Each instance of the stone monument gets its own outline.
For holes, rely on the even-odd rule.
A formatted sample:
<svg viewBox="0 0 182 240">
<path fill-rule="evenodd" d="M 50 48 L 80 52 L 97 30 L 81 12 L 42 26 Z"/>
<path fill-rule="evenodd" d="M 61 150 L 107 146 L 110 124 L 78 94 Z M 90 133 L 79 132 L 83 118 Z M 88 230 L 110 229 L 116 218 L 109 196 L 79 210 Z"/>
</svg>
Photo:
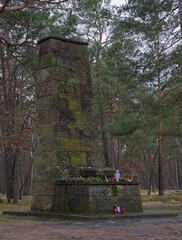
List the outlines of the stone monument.
<svg viewBox="0 0 182 240">
<path fill-rule="evenodd" d="M 39 41 L 39 72 L 37 77 L 36 90 L 37 101 L 35 134 L 34 139 L 34 173 L 33 188 L 32 192 L 33 198 L 31 209 L 36 210 L 53 211 L 63 213 L 85 213 L 89 214 L 98 213 L 111 213 L 113 206 L 118 206 L 122 207 L 128 211 L 137 212 L 142 211 L 142 205 L 139 187 L 139 183 L 127 182 L 128 181 L 118 182 L 103 181 L 96 182 L 92 180 L 93 175 L 97 177 L 98 172 L 95 167 L 103 167 L 101 161 L 96 158 L 94 149 L 97 145 L 94 132 L 94 121 L 92 111 L 92 88 L 88 57 L 87 52 L 87 43 L 50 36 Z M 87 173 L 91 174 L 91 182 L 85 181 L 85 176 L 78 182 L 67 181 L 71 178 L 69 177 L 78 176 L 79 168 L 88 170 Z"/>
<path fill-rule="evenodd" d="M 54 193 L 54 181 L 59 177 L 66 177 L 70 175 L 75 175 L 79 167 L 95 165 L 94 146 L 95 141 L 94 136 L 94 132 L 92 112 L 92 88 L 89 64 L 87 52 L 87 43 L 67 39 L 59 37 L 51 37 L 51 36 L 40 40 L 38 43 L 39 47 L 39 72 L 37 77 L 36 90 L 37 101 L 35 134 L 34 139 L 35 153 L 33 191 L 33 196 L 32 209 L 37 209 L 48 210 L 52 208 Z"/>
</svg>

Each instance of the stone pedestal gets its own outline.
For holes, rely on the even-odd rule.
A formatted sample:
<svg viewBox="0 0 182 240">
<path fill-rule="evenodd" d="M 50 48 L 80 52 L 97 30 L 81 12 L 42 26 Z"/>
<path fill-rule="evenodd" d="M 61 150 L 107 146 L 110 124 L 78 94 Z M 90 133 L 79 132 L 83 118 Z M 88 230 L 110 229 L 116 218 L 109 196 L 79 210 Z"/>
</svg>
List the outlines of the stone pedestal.
<svg viewBox="0 0 182 240">
<path fill-rule="evenodd" d="M 52 210 L 57 212 L 73 214 L 73 213 L 78 214 L 82 213 L 83 214 L 112 214 L 113 206 L 116 205 L 121 208 L 125 208 L 127 212 L 141 212 L 143 211 L 139 185 L 138 183 L 131 183 L 126 183 L 95 183 L 91 184 L 85 183 L 72 184 L 66 183 L 57 183 L 55 187 L 55 196 L 54 205 Z"/>
</svg>

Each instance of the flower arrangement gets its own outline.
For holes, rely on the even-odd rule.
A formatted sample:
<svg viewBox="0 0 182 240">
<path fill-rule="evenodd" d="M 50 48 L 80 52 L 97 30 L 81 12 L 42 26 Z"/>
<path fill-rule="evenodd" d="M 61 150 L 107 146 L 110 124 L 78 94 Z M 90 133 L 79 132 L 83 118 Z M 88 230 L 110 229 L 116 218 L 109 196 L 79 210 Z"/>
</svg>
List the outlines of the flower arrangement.
<svg viewBox="0 0 182 240">
<path fill-rule="evenodd" d="M 134 173 L 124 174 L 123 172 L 122 176 L 119 171 L 120 170 L 110 169 L 109 168 L 103 169 L 97 169 L 90 167 L 83 167 L 79 169 L 79 171 L 75 177 L 72 177 L 67 174 L 62 178 L 56 180 L 58 181 L 55 182 L 63 183 L 74 184 L 78 183 L 79 184 L 112 184 L 121 183 L 125 184 L 129 183 L 138 182 L 136 176 L 135 178 Z"/>
<path fill-rule="evenodd" d="M 120 181 L 116 181 L 115 177 L 102 177 L 98 176 L 94 177 L 91 176 L 87 177 L 77 176 L 79 177 L 68 177 L 68 176 L 58 180 L 59 181 L 66 183 L 73 183 L 94 184 L 100 183 L 101 184 L 109 184 L 113 183 L 114 184 L 119 183 L 136 182 L 137 180 L 133 178 L 128 176 L 129 177 L 122 177 L 118 180 Z"/>
</svg>

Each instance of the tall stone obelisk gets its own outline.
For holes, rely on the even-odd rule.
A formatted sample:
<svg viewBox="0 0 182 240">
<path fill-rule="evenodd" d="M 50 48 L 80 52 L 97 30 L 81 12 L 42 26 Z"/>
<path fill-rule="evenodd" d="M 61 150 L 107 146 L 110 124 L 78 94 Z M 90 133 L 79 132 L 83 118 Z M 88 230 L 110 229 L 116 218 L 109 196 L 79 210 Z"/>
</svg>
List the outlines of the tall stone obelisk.
<svg viewBox="0 0 182 240">
<path fill-rule="evenodd" d="M 57 178 L 69 175 L 73 176 L 79 167 L 95 165 L 94 146 L 94 141 L 95 143 L 92 110 L 92 88 L 89 64 L 87 53 L 87 43 L 56 37 L 47 37 L 38 41 L 39 47 L 39 72 L 37 77 L 36 90 L 36 107 L 36 123 L 34 141 L 35 150 L 34 159 L 34 172 L 32 209 L 41 210 L 51 210 L 54 196 L 54 182 Z"/>
</svg>

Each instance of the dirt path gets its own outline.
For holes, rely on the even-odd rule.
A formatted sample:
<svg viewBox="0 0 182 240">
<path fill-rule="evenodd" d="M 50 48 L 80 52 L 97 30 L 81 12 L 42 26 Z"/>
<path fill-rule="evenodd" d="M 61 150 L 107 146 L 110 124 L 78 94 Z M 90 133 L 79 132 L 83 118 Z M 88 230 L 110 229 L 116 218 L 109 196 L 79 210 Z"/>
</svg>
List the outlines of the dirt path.
<svg viewBox="0 0 182 240">
<path fill-rule="evenodd" d="M 162 219 L 158 218 L 150 219 L 125 219 L 98 221 L 84 222 L 71 220 L 54 220 L 52 219 L 46 220 L 30 217 L 21 217 L 5 215 L 0 215 L 0 240 L 182 240 L 182 200 L 178 203 L 162 203 L 160 202 L 144 203 L 145 210 L 159 212 L 175 212 L 181 215 L 176 218 L 170 218 Z"/>
<path fill-rule="evenodd" d="M 103 221 L 89 222 L 64 221 L 56 220 L 52 220 L 44 221 L 39 219 L 27 218 L 14 218 L 7 216 L 0 216 L 0 240 L 72 240 L 76 239 L 83 240 L 146 240 L 150 239 L 155 240 L 178 240 L 182 239 L 182 218 L 166 219 L 154 219 L 132 220 Z"/>
</svg>

